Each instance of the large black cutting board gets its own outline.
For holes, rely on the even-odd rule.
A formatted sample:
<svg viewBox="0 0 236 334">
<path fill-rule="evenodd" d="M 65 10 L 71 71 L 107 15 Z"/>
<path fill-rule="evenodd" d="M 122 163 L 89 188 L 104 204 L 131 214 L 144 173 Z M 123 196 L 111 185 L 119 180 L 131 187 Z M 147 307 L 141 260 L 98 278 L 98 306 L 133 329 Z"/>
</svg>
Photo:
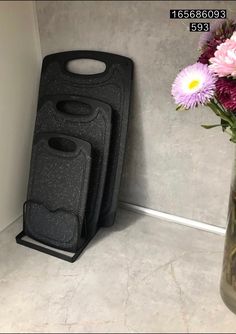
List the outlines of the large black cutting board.
<svg viewBox="0 0 236 334">
<path fill-rule="evenodd" d="M 107 226 L 111 225 L 114 221 L 117 206 L 119 189 L 124 155 L 130 102 L 131 89 L 133 66 L 132 60 L 126 57 L 108 53 L 93 51 L 70 51 L 49 55 L 44 58 L 43 62 L 40 86 L 39 101 L 49 95 L 55 95 L 62 94 L 66 95 L 83 96 L 96 99 L 104 102 L 108 104 L 112 107 L 112 128 L 110 149 L 106 180 L 100 216 L 100 225 Z M 106 65 L 106 70 L 102 73 L 90 75 L 86 75 L 71 73 L 68 69 L 68 62 L 77 59 L 92 59 L 104 62 Z"/>
</svg>

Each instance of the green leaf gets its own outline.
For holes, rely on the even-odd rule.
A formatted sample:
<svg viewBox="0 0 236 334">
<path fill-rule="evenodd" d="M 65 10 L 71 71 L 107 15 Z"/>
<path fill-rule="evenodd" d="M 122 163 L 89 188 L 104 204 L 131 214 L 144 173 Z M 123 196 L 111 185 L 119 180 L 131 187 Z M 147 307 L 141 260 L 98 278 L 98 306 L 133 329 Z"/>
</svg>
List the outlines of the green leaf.
<svg viewBox="0 0 236 334">
<path fill-rule="evenodd" d="M 214 113 L 222 119 L 224 120 L 232 127 L 234 126 L 234 122 L 232 121 L 231 117 L 230 117 L 227 115 L 225 113 L 216 102 L 213 101 L 215 100 L 211 100 L 207 105 L 211 108 Z"/>
<path fill-rule="evenodd" d="M 230 141 L 234 142 L 235 144 L 236 142 L 236 133 L 232 133 L 232 135 Z"/>
<path fill-rule="evenodd" d="M 229 123 L 223 119 L 221 119 L 221 124 L 223 132 L 227 129 L 228 126 L 229 128 Z"/>
<path fill-rule="evenodd" d="M 206 129 L 210 129 L 216 127 L 223 126 L 220 124 L 217 124 L 213 125 L 201 125 L 202 127 Z"/>
<path fill-rule="evenodd" d="M 189 109 L 186 109 L 182 106 L 180 105 L 176 107 L 176 111 L 180 110 L 181 111 L 185 111 Z"/>
<path fill-rule="evenodd" d="M 230 139 L 231 142 L 236 143 L 236 137 L 235 139 L 234 137 Z"/>
</svg>

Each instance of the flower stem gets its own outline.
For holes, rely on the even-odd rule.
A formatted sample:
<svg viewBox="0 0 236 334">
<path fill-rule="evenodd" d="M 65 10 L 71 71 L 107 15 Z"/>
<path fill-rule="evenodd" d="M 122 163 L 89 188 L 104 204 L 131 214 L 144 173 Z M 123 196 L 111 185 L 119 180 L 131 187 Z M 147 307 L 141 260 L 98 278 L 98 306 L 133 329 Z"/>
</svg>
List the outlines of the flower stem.
<svg viewBox="0 0 236 334">
<path fill-rule="evenodd" d="M 234 127 L 234 123 L 229 116 L 224 113 L 224 112 L 217 103 L 213 100 L 211 100 L 208 104 L 208 105 L 212 110 L 215 114 L 227 122 L 232 127 Z"/>
</svg>

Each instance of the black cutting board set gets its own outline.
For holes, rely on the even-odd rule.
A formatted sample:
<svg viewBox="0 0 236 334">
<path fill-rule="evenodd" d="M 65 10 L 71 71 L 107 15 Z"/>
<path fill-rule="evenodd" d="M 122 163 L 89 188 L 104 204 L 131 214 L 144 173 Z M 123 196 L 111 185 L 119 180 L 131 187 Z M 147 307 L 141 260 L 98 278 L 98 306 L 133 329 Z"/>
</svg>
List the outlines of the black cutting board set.
<svg viewBox="0 0 236 334">
<path fill-rule="evenodd" d="M 101 226 L 111 226 L 115 220 L 125 147 L 129 112 L 133 71 L 133 62 L 129 58 L 109 53 L 94 51 L 70 51 L 48 55 L 44 58 L 42 68 L 37 113 L 33 141 L 27 199 L 23 209 L 23 231 L 15 238 L 18 243 L 68 261 L 74 262 Z M 104 72 L 95 74 L 81 74 L 70 72 L 67 67 L 70 62 L 78 59 L 91 59 L 105 63 L 106 67 Z"/>
</svg>

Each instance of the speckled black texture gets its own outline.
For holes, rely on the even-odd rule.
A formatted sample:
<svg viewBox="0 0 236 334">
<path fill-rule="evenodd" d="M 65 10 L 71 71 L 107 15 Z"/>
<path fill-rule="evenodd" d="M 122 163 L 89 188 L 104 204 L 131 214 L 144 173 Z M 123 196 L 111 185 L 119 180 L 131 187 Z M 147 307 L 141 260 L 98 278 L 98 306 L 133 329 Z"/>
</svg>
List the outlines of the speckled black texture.
<svg viewBox="0 0 236 334">
<path fill-rule="evenodd" d="M 82 139 L 90 143 L 92 148 L 92 155 L 90 179 L 87 201 L 85 219 L 88 237 L 92 237 L 96 233 L 104 186 L 107 167 L 110 140 L 111 124 L 111 107 L 105 103 L 92 99 L 82 97 L 65 95 L 53 95 L 42 98 L 37 114 L 35 129 L 35 136 L 39 133 L 52 131 L 52 132 L 64 134 Z"/>
<path fill-rule="evenodd" d="M 26 234 L 41 242 L 45 243 L 47 245 L 55 247 L 63 250 L 75 252 L 78 248 L 83 242 L 82 231 L 82 223 L 79 219 L 79 217 L 71 212 L 64 210 L 58 210 L 52 211 L 46 208 L 44 204 L 30 201 L 26 203 L 25 209 L 25 213 L 24 217 Z"/>
<path fill-rule="evenodd" d="M 110 149 L 105 187 L 100 215 L 99 224 L 105 226 L 113 225 L 117 206 L 119 189 L 122 169 L 125 146 L 130 102 L 133 65 L 132 59 L 108 53 L 92 51 L 72 51 L 65 52 L 53 54 L 45 57 L 43 62 L 40 86 L 39 99 L 39 106 L 41 99 L 48 95 L 55 95 L 60 94 L 90 97 L 102 101 L 108 104 L 112 107 L 112 128 Z M 91 75 L 82 75 L 71 73 L 67 70 L 67 63 L 71 60 L 80 58 L 93 59 L 103 61 L 106 65 L 106 70 L 102 73 Z"/>
<path fill-rule="evenodd" d="M 42 133 L 35 136 L 32 150 L 31 165 L 26 208 L 24 218 L 24 230 L 25 234 L 39 241 L 51 246 L 70 251 L 76 251 L 80 245 L 80 240 L 85 209 L 89 180 L 91 161 L 91 145 L 87 142 L 71 136 L 67 136 L 56 133 Z"/>
</svg>

